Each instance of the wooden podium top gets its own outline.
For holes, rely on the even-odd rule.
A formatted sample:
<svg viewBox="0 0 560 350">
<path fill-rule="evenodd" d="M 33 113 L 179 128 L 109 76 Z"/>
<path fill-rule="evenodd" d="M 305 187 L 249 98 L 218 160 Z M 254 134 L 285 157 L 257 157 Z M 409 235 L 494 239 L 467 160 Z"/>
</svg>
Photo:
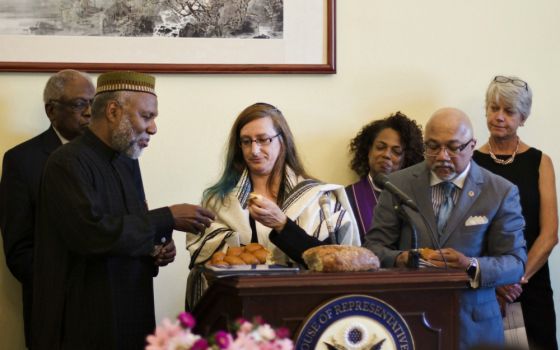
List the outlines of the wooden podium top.
<svg viewBox="0 0 560 350">
<path fill-rule="evenodd" d="M 288 287 L 292 292 L 294 288 L 300 289 L 324 287 L 333 288 L 354 289 L 360 286 L 367 286 L 369 290 L 373 287 L 384 289 L 411 287 L 420 288 L 424 287 L 443 289 L 461 289 L 466 287 L 469 279 L 465 272 L 457 270 L 429 269 L 423 269 L 392 268 L 369 272 L 357 272 L 327 273 L 304 271 L 289 274 L 269 275 L 245 275 L 215 278 L 209 273 L 211 284 L 218 284 L 224 287 L 234 288 L 240 290 L 251 290 L 256 293 L 261 289 L 265 295 L 267 289 Z"/>
</svg>

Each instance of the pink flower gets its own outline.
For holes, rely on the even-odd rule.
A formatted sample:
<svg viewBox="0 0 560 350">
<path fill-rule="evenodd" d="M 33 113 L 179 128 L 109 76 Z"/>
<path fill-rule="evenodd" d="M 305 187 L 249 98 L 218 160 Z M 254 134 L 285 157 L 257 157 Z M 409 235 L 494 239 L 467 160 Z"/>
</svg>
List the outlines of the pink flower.
<svg viewBox="0 0 560 350">
<path fill-rule="evenodd" d="M 233 328 L 236 331 L 240 328 L 243 323 L 248 322 L 247 320 L 241 317 L 234 321 Z"/>
<path fill-rule="evenodd" d="M 284 339 L 280 339 L 275 341 L 275 349 L 280 350 L 292 350 L 294 349 L 294 345 L 290 338 L 286 338 Z"/>
<path fill-rule="evenodd" d="M 224 331 L 219 331 L 215 334 L 214 339 L 217 346 L 221 349 L 228 349 L 228 347 L 232 341 L 232 338 L 230 334 Z"/>
<path fill-rule="evenodd" d="M 168 342 L 168 337 L 160 332 L 159 333 L 156 327 L 156 331 L 154 335 L 149 335 L 147 338 L 147 343 L 146 350 L 163 350 L 166 348 L 167 340 Z"/>
<path fill-rule="evenodd" d="M 273 340 L 276 336 L 274 329 L 267 324 L 263 324 L 257 328 L 258 333 L 260 336 L 264 341 L 268 341 Z"/>
<path fill-rule="evenodd" d="M 240 324 L 239 330 L 238 334 L 239 332 L 244 333 L 248 333 L 252 331 L 253 329 L 253 324 L 247 321 L 244 321 L 244 322 Z"/>
<path fill-rule="evenodd" d="M 182 312 L 178 315 L 178 319 L 183 327 L 188 328 L 194 328 L 196 321 L 194 317 L 190 313 L 186 312 Z"/>
<path fill-rule="evenodd" d="M 251 334 L 243 333 L 238 333 L 238 336 L 228 348 L 228 350 L 260 350 L 260 347 L 250 335 Z"/>
<path fill-rule="evenodd" d="M 182 329 L 181 328 L 178 324 L 177 322 L 173 322 L 167 318 L 162 321 L 162 331 L 166 333 L 169 337 L 173 337 L 181 333 Z"/>
<path fill-rule="evenodd" d="M 148 346 L 147 344 L 146 350 L 155 350 L 166 349 L 167 346 L 170 340 L 181 333 L 181 328 L 177 324 L 172 322 L 168 319 L 164 319 L 161 326 L 156 327 L 154 334 L 147 337 Z"/>
<path fill-rule="evenodd" d="M 276 330 L 276 336 L 281 339 L 288 338 L 289 338 L 290 334 L 290 332 L 288 328 L 284 327 L 281 327 Z"/>
<path fill-rule="evenodd" d="M 208 342 L 204 339 L 198 339 L 192 346 L 190 349 L 193 350 L 207 350 L 208 348 Z"/>
<path fill-rule="evenodd" d="M 237 331 L 235 337 L 229 333 L 224 331 L 219 331 L 215 333 L 210 342 L 199 335 L 192 333 L 191 329 L 195 324 L 195 319 L 190 313 L 182 312 L 174 322 L 164 318 L 161 326 L 156 327 L 154 334 L 147 337 L 147 345 L 145 350 L 293 350 L 293 344 L 289 337 L 289 331 L 285 328 L 274 329 L 260 317 L 255 317 L 255 323 L 251 323 L 244 319 L 238 319 L 235 327 Z"/>
<path fill-rule="evenodd" d="M 191 349 L 194 345 L 197 342 L 202 338 L 198 335 L 191 333 L 189 329 L 180 331 L 182 332 L 170 339 L 167 345 L 166 350 L 171 349 L 175 350 L 184 349 Z"/>
</svg>

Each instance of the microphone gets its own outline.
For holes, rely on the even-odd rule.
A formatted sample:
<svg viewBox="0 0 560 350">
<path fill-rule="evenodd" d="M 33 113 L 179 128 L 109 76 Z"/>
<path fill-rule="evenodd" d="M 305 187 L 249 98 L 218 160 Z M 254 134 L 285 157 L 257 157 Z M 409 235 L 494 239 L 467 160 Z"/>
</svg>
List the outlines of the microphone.
<svg viewBox="0 0 560 350">
<path fill-rule="evenodd" d="M 327 193 L 325 193 L 320 197 L 319 201 L 320 207 L 324 217 L 326 224 L 330 240 L 331 240 L 332 244 L 338 244 L 335 234 L 334 229 L 330 221 L 331 216 L 330 209 L 330 201 L 329 197 Z"/>
<path fill-rule="evenodd" d="M 401 191 L 398 187 L 391 183 L 386 175 L 379 173 L 374 178 L 374 183 L 379 187 L 388 191 L 399 199 L 402 204 L 407 206 L 417 212 L 420 216 L 426 228 L 435 247 L 440 254 L 444 263 L 445 268 L 448 269 L 448 264 L 441 250 L 441 246 L 425 216 L 419 211 L 417 206 L 411 198 Z M 399 210 L 399 214 L 404 216 L 406 221 L 408 221 L 411 226 L 412 231 L 411 238 L 411 247 L 408 265 L 409 267 L 418 268 L 419 266 L 418 237 L 416 229 L 413 222 L 410 218 L 407 213 L 402 210 Z"/>
<path fill-rule="evenodd" d="M 391 183 L 386 175 L 380 173 L 374 177 L 374 181 L 375 185 L 389 192 L 399 199 L 402 204 L 407 206 L 417 212 L 418 212 L 418 208 L 412 199 L 398 188 L 398 187 Z"/>
</svg>

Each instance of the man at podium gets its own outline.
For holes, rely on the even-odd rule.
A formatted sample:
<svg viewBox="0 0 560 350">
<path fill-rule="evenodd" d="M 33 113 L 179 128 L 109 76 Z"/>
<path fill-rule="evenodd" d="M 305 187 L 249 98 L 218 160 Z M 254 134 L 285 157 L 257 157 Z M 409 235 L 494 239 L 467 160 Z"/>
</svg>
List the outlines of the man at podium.
<svg viewBox="0 0 560 350">
<path fill-rule="evenodd" d="M 466 350 L 477 344 L 502 345 L 504 340 L 502 319 L 495 295 L 495 287 L 519 281 L 523 273 L 527 255 L 523 236 L 524 222 L 521 212 L 518 189 L 508 181 L 481 168 L 471 160 L 476 143 L 470 120 L 464 112 L 453 108 L 446 108 L 436 111 L 427 123 L 425 134 L 425 161 L 389 176 L 389 182 L 402 191 L 400 198 L 407 195 L 417 205 L 418 211 L 400 205 L 398 196 L 393 197 L 389 191 L 383 191 L 375 211 L 372 228 L 366 233 L 365 246 L 373 251 L 380 259 L 382 267 L 405 267 L 409 259 L 411 246 L 413 235 L 417 233 L 418 248 L 430 248 L 434 250 L 424 256 L 427 262 L 444 268 L 461 269 L 467 272 L 470 278 L 470 286 L 461 294 L 459 322 L 459 349 Z M 409 218 L 409 222 L 404 221 L 405 216 Z"/>
</svg>

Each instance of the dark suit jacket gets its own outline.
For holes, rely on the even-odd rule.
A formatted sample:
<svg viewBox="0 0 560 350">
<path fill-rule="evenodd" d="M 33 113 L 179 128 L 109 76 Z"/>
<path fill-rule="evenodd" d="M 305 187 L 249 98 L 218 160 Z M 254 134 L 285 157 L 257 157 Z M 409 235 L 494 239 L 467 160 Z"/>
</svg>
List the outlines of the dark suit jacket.
<svg viewBox="0 0 560 350">
<path fill-rule="evenodd" d="M 439 238 L 431 199 L 430 172 L 425 162 L 395 173 L 390 176 L 390 181 L 413 199 L 417 204 L 421 213 L 425 217 L 430 229 L 426 227 L 420 215 L 406 208 L 418 231 L 419 247 L 437 248 L 437 242 L 442 248 L 447 247 L 454 248 L 469 257 L 477 257 L 480 268 L 480 288 L 464 290 L 460 302 L 460 349 L 464 350 L 479 342 L 503 343 L 503 328 L 501 316 L 495 295 L 495 287 L 518 282 L 522 275 L 527 257 L 525 243 L 523 236 L 524 222 L 519 201 L 519 196 L 517 187 L 500 176 L 495 175 L 471 162 L 471 167 L 456 204 L 448 220 L 445 232 Z M 394 200 L 390 193 L 383 191 L 375 210 L 373 224 L 366 236 L 365 246 L 377 254 L 383 267 L 393 267 L 398 254 L 404 250 L 411 249 L 411 228 L 399 218 L 393 208 Z"/>
<path fill-rule="evenodd" d="M 2 233 L 4 251 L 7 265 L 11 272 L 22 284 L 24 315 L 26 340 L 29 345 L 29 325 L 31 312 L 32 290 L 32 264 L 34 241 L 35 214 L 42 170 L 51 152 L 62 144 L 51 125 L 47 131 L 7 151 L 3 159 L 2 176 L 0 182 L 0 226 Z"/>
<path fill-rule="evenodd" d="M 104 349 L 135 350 L 144 348 L 146 336 L 155 329 L 153 289 L 154 260 L 151 255 L 155 243 L 161 243 L 163 238 L 170 239 L 174 223 L 172 214 L 168 207 L 148 211 L 143 192 L 138 162 L 116 152 L 104 143 L 89 129 L 83 134 L 57 150 L 50 156 L 44 168 L 39 197 L 34 262 L 33 329 L 32 345 L 34 350 L 81 349 Z"/>
</svg>

